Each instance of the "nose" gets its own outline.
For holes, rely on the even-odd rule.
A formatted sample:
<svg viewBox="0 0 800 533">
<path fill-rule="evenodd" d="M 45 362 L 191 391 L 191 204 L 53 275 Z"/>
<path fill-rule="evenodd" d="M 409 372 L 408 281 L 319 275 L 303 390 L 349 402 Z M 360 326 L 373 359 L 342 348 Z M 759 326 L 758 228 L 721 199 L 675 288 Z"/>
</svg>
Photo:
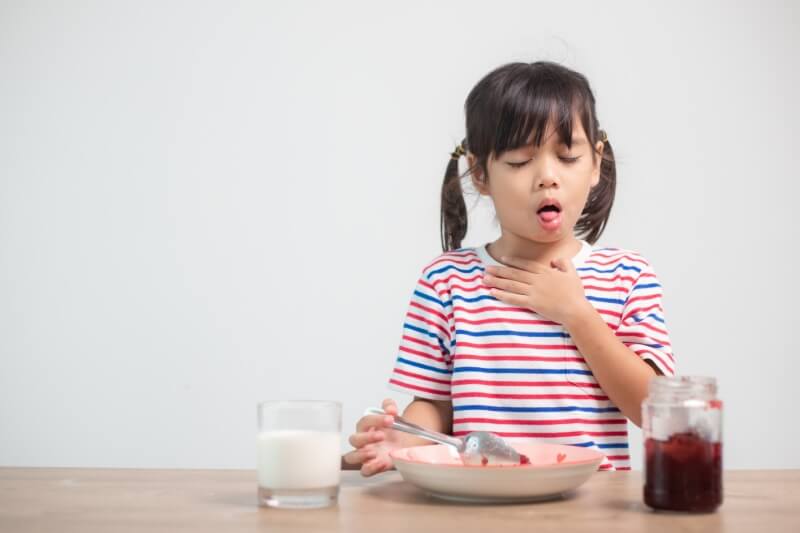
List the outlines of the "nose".
<svg viewBox="0 0 800 533">
<path fill-rule="evenodd" d="M 541 154 L 541 156 L 534 158 L 533 172 L 534 178 L 533 186 L 535 191 L 545 190 L 553 188 L 558 189 L 560 185 L 560 180 L 557 174 L 558 166 L 554 160 L 546 154 Z"/>
<path fill-rule="evenodd" d="M 540 190 L 554 188 L 558 189 L 559 185 L 559 179 L 553 174 L 549 172 L 544 172 L 539 176 L 537 177 L 534 186 L 536 190 Z"/>
</svg>

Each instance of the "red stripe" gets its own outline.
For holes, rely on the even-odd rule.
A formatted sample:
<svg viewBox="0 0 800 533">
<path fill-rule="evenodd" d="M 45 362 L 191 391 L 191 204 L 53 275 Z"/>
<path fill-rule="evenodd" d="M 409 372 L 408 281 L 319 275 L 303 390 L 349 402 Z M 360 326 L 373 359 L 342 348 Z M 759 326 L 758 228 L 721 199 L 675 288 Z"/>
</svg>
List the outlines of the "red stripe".
<svg viewBox="0 0 800 533">
<path fill-rule="evenodd" d="M 611 461 L 617 460 L 621 461 L 623 460 L 627 460 L 631 459 L 629 455 L 619 455 L 615 456 L 606 456 L 607 459 Z"/>
<path fill-rule="evenodd" d="M 606 470 L 610 470 L 614 468 L 613 465 L 608 464 L 604 464 L 599 467 L 599 470 L 605 471 Z"/>
<path fill-rule="evenodd" d="M 491 318 L 475 320 L 460 318 L 458 323 L 465 323 L 475 325 L 494 323 L 508 323 L 534 325 L 558 325 L 557 323 L 545 320 L 520 319 L 504 318 Z"/>
<path fill-rule="evenodd" d="M 491 432 L 496 435 L 502 437 L 514 438 L 518 437 L 529 438 L 547 438 L 566 437 L 589 436 L 626 436 L 628 432 L 595 432 L 573 431 L 571 432 L 537 433 L 529 432 Z M 468 431 L 454 431 L 453 436 L 462 436 L 468 434 Z"/>
<path fill-rule="evenodd" d="M 645 313 L 652 310 L 661 308 L 660 303 L 658 303 L 647 307 L 637 308 L 627 311 L 625 315 L 622 320 L 623 324 L 634 314 L 641 313 Z M 634 322 L 637 323 L 639 322 Z"/>
<path fill-rule="evenodd" d="M 633 253 L 639 256 L 638 252 L 630 250 L 625 250 L 618 248 L 609 247 L 603 250 L 593 250 L 590 256 L 597 256 L 607 258 L 615 257 L 619 255 L 629 253 Z"/>
<path fill-rule="evenodd" d="M 419 280 L 419 284 L 429 289 L 435 293 L 438 296 L 442 298 L 447 299 L 447 295 L 446 291 L 441 291 L 437 289 L 434 285 L 424 280 Z"/>
<path fill-rule="evenodd" d="M 580 275 L 581 280 L 592 280 L 610 282 L 616 281 L 618 280 L 634 282 L 637 280 L 632 277 L 619 274 L 613 277 L 609 278 L 600 277 L 595 275 Z"/>
<path fill-rule="evenodd" d="M 422 387 L 410 384 L 394 379 L 390 379 L 389 382 L 396 385 L 409 389 L 433 394 L 447 397 L 449 396 L 448 392 L 439 390 Z"/>
<path fill-rule="evenodd" d="M 503 424 L 536 425 L 582 424 L 598 424 L 621 425 L 627 424 L 627 419 L 571 419 L 549 420 L 509 420 L 482 418 L 459 418 L 453 420 L 453 424 L 474 423 Z"/>
<path fill-rule="evenodd" d="M 429 348 L 433 349 L 436 353 L 440 353 L 441 348 L 435 344 L 429 343 L 423 340 L 414 338 L 406 335 L 402 336 L 402 340 L 416 343 Z"/>
<path fill-rule="evenodd" d="M 452 257 L 443 257 L 433 262 L 427 266 L 424 270 L 427 271 L 431 270 L 433 267 L 442 263 L 447 263 L 461 265 L 473 265 L 481 263 L 480 259 L 476 257 L 473 253 L 471 256 L 459 256 L 464 259 L 456 259 Z M 468 260 L 467 257 L 472 257 Z"/>
<path fill-rule="evenodd" d="M 621 292 L 623 291 L 622 287 L 616 286 L 609 287 L 605 287 L 594 285 L 584 285 L 584 290 L 595 290 L 609 292 Z"/>
<path fill-rule="evenodd" d="M 465 293 L 472 293 L 480 291 L 487 291 L 490 289 L 486 285 L 482 284 L 471 287 L 466 287 L 458 284 L 454 284 L 450 286 L 451 291 L 454 289 L 458 289 Z"/>
<path fill-rule="evenodd" d="M 469 278 L 465 278 L 457 274 L 453 274 L 445 278 L 439 279 L 433 281 L 434 286 L 440 283 L 450 284 L 449 283 L 451 280 L 456 279 L 463 282 L 472 282 L 482 278 L 484 274 L 479 274 L 473 277 Z"/>
<path fill-rule="evenodd" d="M 641 264 L 646 267 L 650 265 L 644 260 L 625 254 L 625 255 L 614 256 L 613 258 L 597 254 L 599 257 L 603 257 L 605 259 L 611 259 L 610 261 L 604 262 L 600 261 L 596 259 L 587 259 L 584 263 L 590 264 L 594 264 L 604 266 L 610 265 L 618 262 L 623 259 L 626 259 L 632 262 Z"/>
<path fill-rule="evenodd" d="M 437 329 L 444 335 L 445 339 L 449 339 L 451 333 L 441 325 L 420 315 L 409 312 L 407 314 L 407 318 L 412 318 L 416 320 L 427 324 Z"/>
<path fill-rule="evenodd" d="M 659 361 L 663 367 L 667 370 L 669 375 L 674 374 L 674 368 L 655 352 L 648 350 L 633 350 L 641 357 L 643 354 L 647 354 L 653 357 Z"/>
<path fill-rule="evenodd" d="M 468 257 L 477 257 L 477 253 L 473 249 L 469 249 L 462 251 L 457 251 L 455 250 L 449 251 L 444 254 L 445 256 Z"/>
<path fill-rule="evenodd" d="M 631 469 L 631 467 L 629 466 L 624 466 L 622 467 L 617 467 L 616 471 L 630 471 Z"/>
<path fill-rule="evenodd" d="M 445 359 L 442 357 L 437 357 L 433 355 L 403 346 L 399 346 L 399 351 L 407 353 L 428 359 L 439 362 L 444 363 Z"/>
<path fill-rule="evenodd" d="M 602 395 L 570 394 L 502 394 L 478 392 L 461 392 L 452 395 L 453 398 L 461 398 L 474 397 L 500 399 L 564 399 L 587 400 L 593 400 L 608 401 L 609 397 Z"/>
<path fill-rule="evenodd" d="M 671 346 L 671 344 L 667 341 L 653 337 L 643 333 L 630 331 L 622 331 L 624 332 L 617 331 L 617 337 L 631 337 L 653 341 L 664 346 Z"/>
<path fill-rule="evenodd" d="M 415 307 L 426 312 L 434 315 L 440 318 L 445 322 L 449 322 L 448 321 L 447 317 L 441 312 L 428 307 L 420 303 L 415 301 L 411 301 L 410 306 Z"/>
<path fill-rule="evenodd" d="M 600 388 L 600 385 L 596 383 L 559 381 L 503 381 L 489 380 L 467 379 L 458 379 L 451 382 L 452 386 L 480 385 L 509 387 L 520 386 L 530 387 L 545 386 L 560 386 L 567 387 L 576 386 L 581 387 Z"/>
<path fill-rule="evenodd" d="M 651 324 L 647 322 L 637 322 L 636 325 L 645 327 L 646 328 L 661 334 L 668 336 L 668 332 L 665 330 L 658 328 Z"/>
<path fill-rule="evenodd" d="M 531 310 L 519 307 L 503 306 L 487 306 L 476 308 L 466 308 L 459 304 L 454 306 L 454 310 L 469 313 L 478 313 L 490 311 L 517 312 L 532 315 L 536 315 Z M 548 322 L 551 324 L 558 324 L 554 322 Z"/>
<path fill-rule="evenodd" d="M 486 343 L 488 344 L 473 343 L 458 341 L 458 346 L 463 347 L 487 349 L 500 348 L 512 348 L 531 349 L 554 350 L 573 350 L 577 351 L 577 347 L 573 345 L 546 345 L 517 343 Z"/>
<path fill-rule="evenodd" d="M 608 315 L 616 318 L 620 318 L 622 313 L 604 309 L 597 309 L 597 313 Z M 612 329 L 617 329 L 613 327 L 612 325 Z"/>
<path fill-rule="evenodd" d="M 662 296 L 660 290 L 659 293 L 648 295 L 638 296 L 630 299 L 626 301 L 626 307 L 634 302 L 639 301 L 658 299 Z"/>
<path fill-rule="evenodd" d="M 455 357 L 457 359 L 478 360 L 501 361 L 528 361 L 551 362 L 574 362 L 583 363 L 586 361 L 581 357 L 561 357 L 535 356 L 493 355 L 489 355 L 461 354 L 457 353 Z"/>
<path fill-rule="evenodd" d="M 426 376 L 403 370 L 395 367 L 394 372 L 405 376 L 436 383 L 445 385 L 449 387 L 451 381 L 438 379 Z"/>
</svg>

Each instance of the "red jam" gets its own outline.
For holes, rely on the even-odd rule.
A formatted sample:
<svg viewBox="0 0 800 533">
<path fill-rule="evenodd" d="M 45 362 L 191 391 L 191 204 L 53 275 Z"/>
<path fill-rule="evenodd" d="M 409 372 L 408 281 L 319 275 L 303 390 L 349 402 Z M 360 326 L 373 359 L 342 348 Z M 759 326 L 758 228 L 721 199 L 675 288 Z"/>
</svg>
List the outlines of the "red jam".
<svg viewBox="0 0 800 533">
<path fill-rule="evenodd" d="M 709 442 L 692 433 L 678 433 L 672 435 L 666 442 L 648 438 L 645 443 L 645 475 L 644 500 L 647 505 L 656 509 L 697 512 L 712 512 L 722 503 L 722 459 L 720 442 Z"/>
</svg>

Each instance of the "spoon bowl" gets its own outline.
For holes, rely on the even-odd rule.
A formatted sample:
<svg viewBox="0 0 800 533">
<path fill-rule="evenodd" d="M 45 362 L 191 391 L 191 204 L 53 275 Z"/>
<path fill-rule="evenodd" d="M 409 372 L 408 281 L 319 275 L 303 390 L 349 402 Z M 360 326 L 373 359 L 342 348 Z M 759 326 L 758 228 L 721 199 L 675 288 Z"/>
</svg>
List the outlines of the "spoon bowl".
<svg viewBox="0 0 800 533">
<path fill-rule="evenodd" d="M 458 454 L 464 465 L 504 465 L 512 464 L 517 465 L 530 463 L 528 457 L 519 453 L 500 437 L 491 433 L 483 431 L 470 432 L 463 439 L 427 429 L 406 420 L 402 416 L 393 415 L 392 429 L 411 434 L 434 442 L 451 446 Z M 371 415 L 388 415 L 383 409 L 375 408 L 368 408 L 364 414 Z"/>
</svg>

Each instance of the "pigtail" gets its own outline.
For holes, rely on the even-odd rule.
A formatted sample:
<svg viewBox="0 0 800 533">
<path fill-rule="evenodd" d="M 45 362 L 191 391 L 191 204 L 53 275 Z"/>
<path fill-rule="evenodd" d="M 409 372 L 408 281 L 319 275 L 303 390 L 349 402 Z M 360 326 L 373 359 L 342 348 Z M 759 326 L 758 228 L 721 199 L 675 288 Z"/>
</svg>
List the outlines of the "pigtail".
<svg viewBox="0 0 800 533">
<path fill-rule="evenodd" d="M 594 244 L 602 234 L 607 224 L 614 201 L 616 186 L 616 166 L 612 147 L 606 136 L 605 132 L 600 131 L 599 136 L 604 140 L 604 147 L 601 161 L 599 182 L 591 191 L 581 216 L 575 226 L 575 233 L 583 237 L 587 242 Z"/>
<path fill-rule="evenodd" d="M 460 248 L 467 231 L 467 210 L 462 188 L 458 165 L 460 157 L 465 154 L 466 138 L 452 153 L 447 165 L 443 182 L 441 193 L 440 224 L 442 251 L 448 251 Z"/>
</svg>

